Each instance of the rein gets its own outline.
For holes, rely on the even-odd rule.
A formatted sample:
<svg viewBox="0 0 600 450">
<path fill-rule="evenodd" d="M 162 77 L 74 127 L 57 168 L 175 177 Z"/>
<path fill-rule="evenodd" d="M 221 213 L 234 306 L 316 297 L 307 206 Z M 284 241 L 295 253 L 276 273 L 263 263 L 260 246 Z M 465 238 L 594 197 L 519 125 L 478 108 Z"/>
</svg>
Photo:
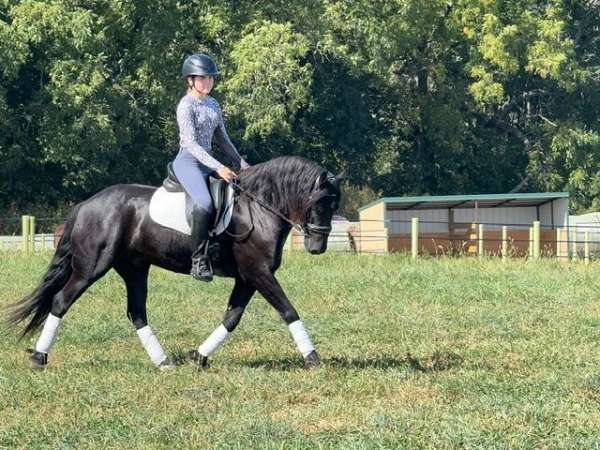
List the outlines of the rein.
<svg viewBox="0 0 600 450">
<path fill-rule="evenodd" d="M 306 223 L 305 226 L 295 222 L 283 214 L 261 200 L 238 184 L 236 179 L 232 184 L 233 188 L 243 195 L 245 195 L 252 200 L 265 209 L 274 214 L 292 226 L 292 228 L 304 235 L 306 237 L 308 237 L 310 232 L 322 234 L 328 234 L 331 230 L 331 226 L 323 226 L 310 223 Z"/>
<path fill-rule="evenodd" d="M 265 209 L 276 215 L 291 225 L 293 229 L 295 229 L 301 233 L 306 236 L 307 234 L 303 227 L 299 224 L 293 221 L 281 213 L 265 203 L 254 195 L 243 188 L 238 184 L 237 180 L 234 180 L 232 183 L 233 188 L 239 192 L 240 194 L 245 195 Z"/>
</svg>

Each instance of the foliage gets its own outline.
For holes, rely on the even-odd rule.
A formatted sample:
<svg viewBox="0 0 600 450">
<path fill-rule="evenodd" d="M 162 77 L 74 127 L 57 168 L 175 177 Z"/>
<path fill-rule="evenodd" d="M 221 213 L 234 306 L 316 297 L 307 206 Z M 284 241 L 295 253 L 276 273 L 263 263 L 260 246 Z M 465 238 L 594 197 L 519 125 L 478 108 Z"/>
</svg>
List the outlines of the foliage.
<svg viewBox="0 0 600 450">
<path fill-rule="evenodd" d="M 308 41 L 302 34 L 294 33 L 290 24 L 280 24 L 266 23 L 249 25 L 245 34 L 234 46 L 231 53 L 231 58 L 234 65 L 231 77 L 223 87 L 228 91 L 230 112 L 242 118 L 246 124 L 244 136 L 246 140 L 255 135 L 263 137 L 276 133 L 289 134 L 291 130 L 291 124 L 300 108 L 305 107 L 309 98 L 312 73 L 310 65 L 300 63 L 308 51 Z"/>
<path fill-rule="evenodd" d="M 433 0 L 385 0 L 266 2 L 215 0 L 175 1 L 126 0 L 78 2 L 70 0 L 1 0 L 0 5 L 0 173 L 0 210 L 16 212 L 38 207 L 50 208 L 81 200 L 110 184 L 123 182 L 158 183 L 177 149 L 178 135 L 173 111 L 184 90 L 178 71 L 185 54 L 203 50 L 215 56 L 223 74 L 214 91 L 225 110 L 229 132 L 243 154 L 253 163 L 283 154 L 305 155 L 333 171 L 346 170 L 351 184 L 388 195 L 474 193 L 559 190 L 571 190 L 578 212 L 598 208 L 600 81 L 600 8 L 596 2 L 580 0 Z"/>
</svg>

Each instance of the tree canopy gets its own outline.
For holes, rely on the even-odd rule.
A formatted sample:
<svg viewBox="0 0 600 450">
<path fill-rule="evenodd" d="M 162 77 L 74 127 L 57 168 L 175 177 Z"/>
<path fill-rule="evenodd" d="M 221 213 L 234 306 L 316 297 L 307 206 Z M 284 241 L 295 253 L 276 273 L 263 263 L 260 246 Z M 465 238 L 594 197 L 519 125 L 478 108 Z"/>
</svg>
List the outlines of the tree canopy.
<svg viewBox="0 0 600 450">
<path fill-rule="evenodd" d="M 9 212 L 32 208 L 52 210 L 81 200 L 110 184 L 132 182 L 158 185 L 179 144 L 174 108 L 186 89 L 179 76 L 184 55 L 202 50 L 216 58 L 222 73 L 213 91 L 225 110 L 228 131 L 242 154 L 253 164 L 280 155 L 303 155 L 334 171 L 347 170 L 348 211 L 373 196 L 570 190 L 576 212 L 600 209 L 600 31 L 600 7 L 596 1 L 558 0 L 351 0 L 248 1 L 244 0 L 110 0 L 0 0 L 0 210 Z"/>
</svg>

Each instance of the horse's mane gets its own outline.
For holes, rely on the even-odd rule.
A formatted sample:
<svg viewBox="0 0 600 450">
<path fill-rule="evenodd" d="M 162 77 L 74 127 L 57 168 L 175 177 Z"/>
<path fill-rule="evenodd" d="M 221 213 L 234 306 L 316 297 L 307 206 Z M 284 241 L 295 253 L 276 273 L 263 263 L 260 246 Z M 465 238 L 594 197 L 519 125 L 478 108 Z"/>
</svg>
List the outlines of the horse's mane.
<svg viewBox="0 0 600 450">
<path fill-rule="evenodd" d="M 298 210 L 302 208 L 314 188 L 316 178 L 325 170 L 321 166 L 305 158 L 297 156 L 285 156 L 272 159 L 266 162 L 255 165 L 241 172 L 239 176 L 239 181 L 242 187 L 267 202 L 273 207 L 286 212 L 291 207 Z"/>
</svg>

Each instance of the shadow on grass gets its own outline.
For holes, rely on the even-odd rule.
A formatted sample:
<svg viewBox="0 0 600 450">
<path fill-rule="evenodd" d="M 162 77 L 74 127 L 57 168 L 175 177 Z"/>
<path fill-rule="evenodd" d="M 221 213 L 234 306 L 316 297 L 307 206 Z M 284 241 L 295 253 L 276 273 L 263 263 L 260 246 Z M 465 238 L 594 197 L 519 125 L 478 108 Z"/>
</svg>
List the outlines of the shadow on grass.
<svg viewBox="0 0 600 450">
<path fill-rule="evenodd" d="M 335 356 L 322 359 L 322 366 L 329 367 L 347 369 L 373 369 L 386 370 L 406 368 L 418 372 L 428 372 L 426 373 L 445 371 L 462 365 L 464 361 L 463 357 L 453 352 L 436 350 L 432 355 L 423 357 L 417 357 L 409 353 L 402 357 L 387 355 L 360 357 Z M 242 361 L 240 364 L 248 367 L 282 371 L 304 368 L 304 362 L 299 358 L 294 358 L 286 357 L 284 358 L 273 359 L 261 358 Z"/>
</svg>

